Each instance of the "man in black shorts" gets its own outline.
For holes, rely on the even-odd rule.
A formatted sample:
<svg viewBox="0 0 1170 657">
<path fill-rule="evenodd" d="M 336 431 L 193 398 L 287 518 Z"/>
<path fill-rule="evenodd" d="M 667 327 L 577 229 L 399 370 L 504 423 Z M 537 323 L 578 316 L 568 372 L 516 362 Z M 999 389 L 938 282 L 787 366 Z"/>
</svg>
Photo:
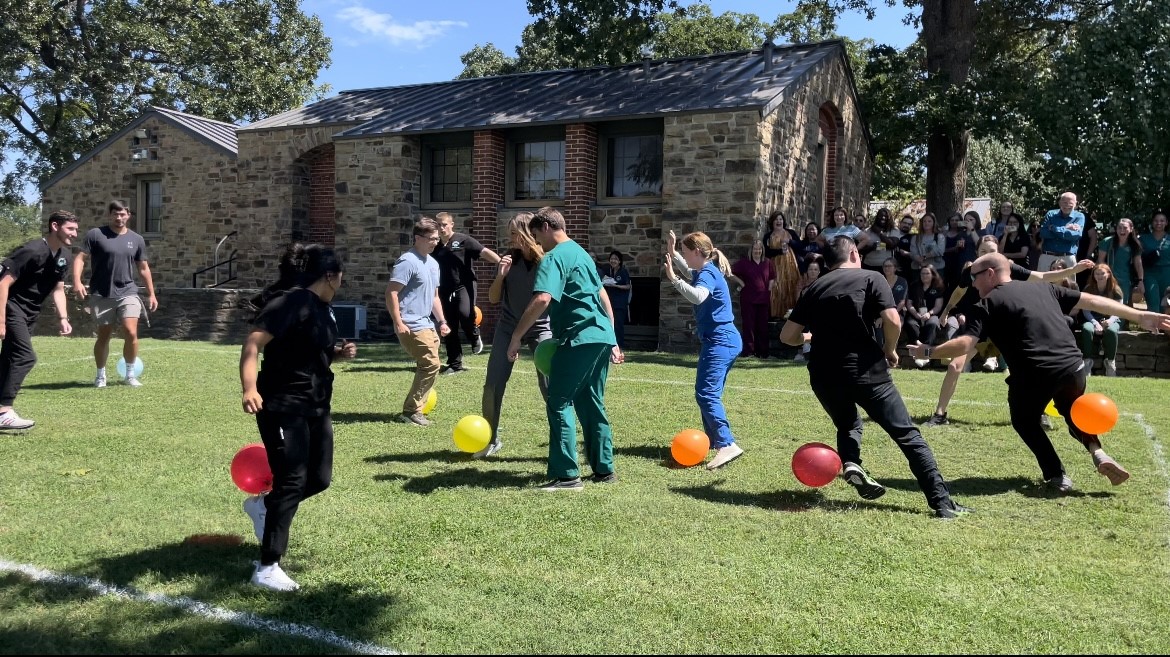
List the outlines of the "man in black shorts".
<svg viewBox="0 0 1170 657">
<path fill-rule="evenodd" d="M 811 387 L 837 429 L 837 446 L 843 465 L 843 478 L 865 499 L 878 499 L 886 490 L 861 467 L 862 420 L 856 409 L 858 405 L 889 434 L 903 452 L 936 518 L 952 519 L 971 510 L 953 502 L 930 448 L 914 425 L 889 373 L 889 366 L 898 364 L 896 347 L 902 321 L 895 306 L 890 286 L 881 274 L 861 269 L 861 257 L 853 240 L 840 235 L 830 241 L 823 254 L 830 270 L 805 290 L 782 329 L 780 338 L 786 345 L 799 346 L 811 338 L 812 344 L 808 365 Z M 878 317 L 883 319 L 884 347 L 879 344 L 873 328 Z"/>
<path fill-rule="evenodd" d="M 472 265 L 473 261 L 481 258 L 493 266 L 500 261 L 500 256 L 467 234 L 455 232 L 453 216 L 445 211 L 435 215 L 439 225 L 441 243 L 431 255 L 439 263 L 440 273 L 439 294 L 445 317 L 452 323 L 450 332 L 444 339 L 448 362 L 441 372 L 442 375 L 456 374 L 465 370 L 462 361 L 463 354 L 460 333 L 461 328 L 476 355 L 482 352 L 483 344 L 479 329 L 475 322 L 474 310 L 476 305 L 476 278 Z"/>
<path fill-rule="evenodd" d="M 916 344 L 909 349 L 915 358 L 937 358 L 956 357 L 969 353 L 980 340 L 989 339 L 998 346 L 1010 368 L 1008 402 L 1013 427 L 1036 457 L 1046 485 L 1062 493 L 1071 492 L 1073 485 L 1041 424 L 1043 411 L 1050 400 L 1066 421 L 1070 434 L 1089 451 L 1098 472 L 1116 486 L 1127 480 L 1130 474 L 1103 451 L 1098 437 L 1081 431 L 1072 422 L 1070 412 L 1073 402 L 1085 393 L 1087 376 L 1081 353 L 1064 317 L 1072 309 L 1095 311 L 1139 322 L 1146 329 L 1170 330 L 1170 315 L 1139 311 L 1112 300 L 1061 287 L 1012 281 L 1011 262 L 1001 254 L 993 253 L 978 258 L 971 264 L 971 278 L 983 301 L 971 310 L 960 335 L 936 347 Z"/>
</svg>

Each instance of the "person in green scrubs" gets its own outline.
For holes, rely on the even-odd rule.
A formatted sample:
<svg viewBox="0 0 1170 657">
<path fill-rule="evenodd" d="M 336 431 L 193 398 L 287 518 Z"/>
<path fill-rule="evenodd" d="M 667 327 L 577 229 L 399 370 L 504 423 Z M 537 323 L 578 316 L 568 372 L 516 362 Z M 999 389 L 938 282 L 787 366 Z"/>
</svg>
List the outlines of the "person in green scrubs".
<svg viewBox="0 0 1170 657">
<path fill-rule="evenodd" d="M 532 298 L 518 323 L 508 347 L 508 357 L 512 362 L 518 358 L 522 338 L 537 319 L 547 311 L 557 346 L 548 375 L 547 413 L 550 433 L 548 471 L 549 482 L 539 488 L 544 491 L 582 490 L 584 486 L 577 461 L 576 422 L 580 422 L 593 483 L 615 483 L 612 433 L 604 404 L 604 392 L 610 362 L 619 363 L 624 359 L 614 332 L 611 306 L 590 255 L 566 234 L 566 220 L 555 208 L 545 207 L 535 213 L 529 223 L 530 231 L 546 252 L 536 274 Z"/>
</svg>

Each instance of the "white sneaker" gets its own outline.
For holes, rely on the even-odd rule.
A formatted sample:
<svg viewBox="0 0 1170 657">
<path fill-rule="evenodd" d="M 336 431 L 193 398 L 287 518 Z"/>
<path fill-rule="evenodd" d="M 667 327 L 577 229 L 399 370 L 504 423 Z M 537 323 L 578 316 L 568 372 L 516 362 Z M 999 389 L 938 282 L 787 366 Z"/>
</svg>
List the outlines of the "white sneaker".
<svg viewBox="0 0 1170 657">
<path fill-rule="evenodd" d="M 1094 360 L 1090 358 L 1083 359 L 1083 364 L 1086 376 L 1086 377 L 1091 376 L 1094 363 Z"/>
<path fill-rule="evenodd" d="M 244 501 L 243 506 L 244 510 L 253 522 L 254 530 L 257 540 L 262 543 L 266 516 L 266 508 L 263 495 L 248 496 Z"/>
<path fill-rule="evenodd" d="M 984 360 L 983 367 L 984 371 L 990 372 L 994 372 L 998 367 L 998 361 L 997 357 L 989 357 Z"/>
<path fill-rule="evenodd" d="M 288 576 L 281 568 L 278 562 L 264 567 L 257 560 L 255 570 L 251 580 L 251 584 L 267 589 L 277 591 L 294 591 L 300 589 L 299 585 Z"/>
<path fill-rule="evenodd" d="M 125 380 L 126 385 L 133 387 L 141 387 L 142 385 L 141 381 L 136 377 L 132 375 L 128 375 Z"/>
<path fill-rule="evenodd" d="M 98 374 L 96 377 L 94 382 L 95 388 L 105 388 L 107 385 L 107 379 L 105 374 Z"/>
<path fill-rule="evenodd" d="M 31 428 L 35 425 L 35 421 L 22 418 L 13 409 L 0 414 L 0 430 L 22 430 Z"/>
<path fill-rule="evenodd" d="M 1104 360 L 1105 374 L 1108 377 L 1116 377 L 1117 375 L 1116 361 L 1109 359 Z"/>
<path fill-rule="evenodd" d="M 735 442 L 717 450 L 715 457 L 707 464 L 706 469 L 713 470 L 724 466 L 741 456 L 743 451 Z"/>
<path fill-rule="evenodd" d="M 921 369 L 925 367 L 929 364 L 929 359 L 915 359 L 914 362 L 917 368 Z"/>
</svg>

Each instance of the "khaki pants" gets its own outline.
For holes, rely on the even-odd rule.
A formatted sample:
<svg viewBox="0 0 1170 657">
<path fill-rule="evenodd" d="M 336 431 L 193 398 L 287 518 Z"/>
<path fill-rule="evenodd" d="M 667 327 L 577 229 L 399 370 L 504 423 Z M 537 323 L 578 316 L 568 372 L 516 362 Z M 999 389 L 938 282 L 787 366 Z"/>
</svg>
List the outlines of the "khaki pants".
<svg viewBox="0 0 1170 657">
<path fill-rule="evenodd" d="M 434 329 L 398 335 L 400 342 L 405 350 L 417 363 L 415 378 L 404 402 L 403 413 L 410 415 L 421 411 L 426 397 L 432 387 L 440 369 L 439 348 L 439 337 Z"/>
</svg>

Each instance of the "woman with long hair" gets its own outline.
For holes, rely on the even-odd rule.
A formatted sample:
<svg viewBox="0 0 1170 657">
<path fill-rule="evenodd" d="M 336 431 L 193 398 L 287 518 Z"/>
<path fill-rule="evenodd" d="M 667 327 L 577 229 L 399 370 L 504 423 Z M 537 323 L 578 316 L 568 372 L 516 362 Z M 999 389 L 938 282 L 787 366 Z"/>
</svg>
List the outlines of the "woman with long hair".
<svg viewBox="0 0 1170 657">
<path fill-rule="evenodd" d="M 624 266 L 624 256 L 619 250 L 613 250 L 609 255 L 607 263 L 598 271 L 610 302 L 611 310 L 613 314 L 614 328 L 619 348 L 625 350 L 624 331 L 629 314 L 629 304 L 632 287 L 632 282 L 629 272 Z"/>
<path fill-rule="evenodd" d="M 740 296 L 744 346 L 742 356 L 755 356 L 764 360 L 768 357 L 770 336 L 769 332 L 770 294 L 776 283 L 776 275 L 772 262 L 764 257 L 764 245 L 762 240 L 756 239 L 746 255 L 732 266 L 732 275 L 728 278 L 740 288 Z"/>
<path fill-rule="evenodd" d="M 871 245 L 869 238 L 865 236 L 863 230 L 854 224 L 849 222 L 846 210 L 839 205 L 831 211 L 826 225 L 817 238 L 822 250 L 828 247 L 832 239 L 838 236 L 843 235 L 850 237 L 857 245 L 860 253 Z"/>
<path fill-rule="evenodd" d="M 943 280 L 934 266 L 928 264 L 919 269 L 919 279 L 911 285 L 910 302 L 907 311 L 904 329 L 908 342 L 920 342 L 927 345 L 933 345 L 940 326 L 940 317 L 944 309 L 945 289 Z M 920 368 L 925 367 L 929 361 L 920 358 L 914 362 Z"/>
<path fill-rule="evenodd" d="M 795 232 L 787 226 L 787 220 L 783 212 L 776 210 L 769 215 L 769 229 L 763 238 L 764 254 L 771 262 L 775 273 L 775 283 L 770 289 L 770 316 L 775 317 L 783 317 L 795 304 L 797 287 L 800 275 L 799 266 L 797 259 L 800 243 Z"/>
<path fill-rule="evenodd" d="M 333 433 L 330 413 L 334 378 L 330 366 L 335 358 L 354 358 L 357 349 L 352 342 L 337 347 L 339 333 L 330 304 L 342 284 L 343 265 L 332 250 L 320 245 L 291 245 L 279 264 L 280 279 L 256 299 L 261 306 L 243 346 L 239 365 L 243 411 L 255 416 L 273 476 L 272 492 L 246 499 L 244 504 L 262 548 L 251 583 L 270 590 L 291 591 L 300 587 L 281 569 L 279 561 L 287 551 L 290 527 L 301 502 L 325 490 L 332 483 Z M 257 370 L 261 351 L 264 359 L 258 375 Z"/>
<path fill-rule="evenodd" d="M 863 232 L 871 245 L 870 249 L 863 254 L 862 266 L 865 269 L 882 273 L 885 261 L 889 259 L 897 243 L 897 238 L 889 235 L 894 229 L 890 211 L 885 207 L 877 209 L 873 223 Z"/>
<path fill-rule="evenodd" d="M 805 227 L 798 251 L 798 262 L 800 270 L 803 274 L 814 257 L 821 257 L 821 246 L 818 239 L 820 229 L 816 223 L 808 222 Z"/>
<path fill-rule="evenodd" d="M 924 266 L 929 265 L 936 270 L 941 270 L 945 265 L 944 254 L 946 246 L 946 237 L 939 230 L 934 213 L 926 212 L 921 219 L 918 232 L 911 241 L 911 268 L 915 277 Z"/>
<path fill-rule="evenodd" d="M 1167 214 L 1161 210 L 1156 210 L 1152 216 L 1150 233 L 1142 234 L 1140 238 L 1143 254 L 1145 293 L 1147 309 L 1154 312 L 1167 312 L 1170 308 L 1159 309 L 1170 285 L 1170 237 L 1167 233 Z"/>
<path fill-rule="evenodd" d="M 814 253 L 809 258 L 806 270 L 802 276 L 798 292 L 798 299 L 821 275 L 826 269 L 825 258 L 819 253 Z M 811 342 L 805 342 L 801 347 L 794 357 L 794 362 L 799 363 L 803 363 L 807 361 L 808 355 L 811 350 Z"/>
<path fill-rule="evenodd" d="M 1093 368 L 1096 351 L 1094 343 L 1096 338 L 1101 338 L 1105 373 L 1107 377 L 1117 377 L 1116 358 L 1121 320 L 1116 316 L 1106 316 L 1102 314 L 1085 310 L 1082 314 L 1081 330 L 1079 337 L 1086 375 L 1091 374 Z M 1123 300 L 1123 291 L 1108 264 L 1098 264 L 1092 271 L 1092 275 L 1083 292 L 1119 301 Z"/>
<path fill-rule="evenodd" d="M 1113 234 L 1106 237 L 1100 242 L 1097 253 L 1097 263 L 1108 265 L 1123 294 L 1122 302 L 1132 306 L 1135 294 L 1140 298 L 1144 298 L 1144 272 L 1142 258 L 1142 246 L 1137 237 L 1132 220 L 1127 217 L 1118 220 Z"/>
<path fill-rule="evenodd" d="M 508 347 L 520 319 L 532 298 L 537 269 L 545 252 L 530 232 L 529 223 L 533 216 L 532 212 L 519 212 L 509 222 L 509 235 L 510 249 L 497 265 L 497 273 L 488 292 L 489 303 L 500 304 L 499 317 L 495 328 L 482 395 L 482 416 L 491 426 L 491 440 L 485 448 L 473 455 L 476 458 L 485 458 L 494 454 L 503 447 L 498 432 L 504 394 L 515 363 L 508 358 Z M 540 317 L 524 335 L 521 342 L 534 354 L 538 343 L 553 338 L 547 313 Z M 548 391 L 548 377 L 536 369 L 537 385 L 543 398 L 547 401 Z"/>
<path fill-rule="evenodd" d="M 1023 225 L 1023 220 L 1019 215 L 1012 213 L 1006 218 L 1002 235 L 998 241 L 998 250 L 1013 263 L 1022 267 L 1026 267 L 1031 249 L 1031 241 Z"/>
<path fill-rule="evenodd" d="M 730 272 L 730 265 L 722 252 L 715 248 L 708 236 L 701 232 L 691 232 L 681 240 L 682 256 L 675 251 L 676 235 L 670 230 L 666 242 L 667 261 L 664 266 L 666 276 L 676 290 L 693 305 L 697 333 L 701 344 L 696 378 L 695 393 L 705 431 L 716 453 L 706 467 L 711 470 L 724 466 L 742 455 L 743 450 L 735 443 L 721 398 L 729 370 L 744 346 L 735 325 L 730 295 L 725 278 Z M 691 280 L 689 284 L 675 274 L 674 265 L 691 272 Z"/>
</svg>

